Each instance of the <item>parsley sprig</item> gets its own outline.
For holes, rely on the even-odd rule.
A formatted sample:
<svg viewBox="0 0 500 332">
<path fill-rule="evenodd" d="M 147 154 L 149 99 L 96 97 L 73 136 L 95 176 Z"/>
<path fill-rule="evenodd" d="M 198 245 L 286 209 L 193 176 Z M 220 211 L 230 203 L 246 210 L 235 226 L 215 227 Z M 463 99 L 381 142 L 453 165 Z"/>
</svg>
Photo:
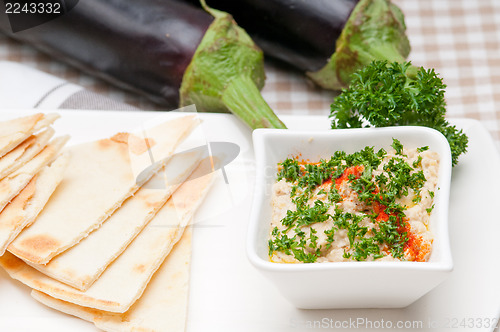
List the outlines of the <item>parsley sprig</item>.
<svg viewBox="0 0 500 332">
<path fill-rule="evenodd" d="M 402 63 L 382 61 L 375 61 L 361 69 L 353 75 L 349 88 L 343 89 L 341 94 L 336 97 L 331 107 L 332 128 L 348 128 L 402 126 L 413 125 L 433 128 L 441 132 L 447 139 L 451 149 L 453 167 L 458 163 L 458 157 L 467 150 L 468 140 L 466 135 L 445 119 L 446 105 L 444 94 L 446 86 L 433 69 L 415 68 L 408 62 Z"/>
</svg>

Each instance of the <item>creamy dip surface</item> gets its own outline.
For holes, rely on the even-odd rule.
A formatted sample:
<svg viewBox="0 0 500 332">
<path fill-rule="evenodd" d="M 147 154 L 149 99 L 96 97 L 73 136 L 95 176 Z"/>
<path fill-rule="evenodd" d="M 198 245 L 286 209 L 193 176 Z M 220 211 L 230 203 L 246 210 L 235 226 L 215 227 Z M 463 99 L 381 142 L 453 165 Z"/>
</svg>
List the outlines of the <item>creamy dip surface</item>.
<svg viewBox="0 0 500 332">
<path fill-rule="evenodd" d="M 273 185 L 272 202 L 272 215 L 269 244 L 270 261 L 280 263 L 297 263 L 363 261 L 427 261 L 432 251 L 433 236 L 429 229 L 429 217 L 434 206 L 433 202 L 438 177 L 439 155 L 425 147 L 406 150 L 398 140 L 393 139 L 392 148 L 388 153 L 383 149 L 375 151 L 371 146 L 352 154 L 339 151 L 329 160 L 324 160 L 314 163 L 291 158 L 278 164 L 277 182 Z"/>
</svg>

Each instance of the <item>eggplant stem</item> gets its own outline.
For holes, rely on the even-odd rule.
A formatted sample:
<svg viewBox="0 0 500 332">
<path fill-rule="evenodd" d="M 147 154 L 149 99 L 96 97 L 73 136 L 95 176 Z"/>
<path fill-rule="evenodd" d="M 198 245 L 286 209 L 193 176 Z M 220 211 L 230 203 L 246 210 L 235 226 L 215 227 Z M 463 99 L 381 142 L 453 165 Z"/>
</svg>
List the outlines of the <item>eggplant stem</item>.
<svg viewBox="0 0 500 332">
<path fill-rule="evenodd" d="M 222 101 L 231 112 L 237 116 L 249 126 L 253 129 L 260 128 L 270 128 L 287 129 L 283 122 L 279 119 L 264 99 L 259 90 L 252 79 L 246 75 L 242 75 L 232 79 L 226 87 L 222 94 Z"/>
</svg>

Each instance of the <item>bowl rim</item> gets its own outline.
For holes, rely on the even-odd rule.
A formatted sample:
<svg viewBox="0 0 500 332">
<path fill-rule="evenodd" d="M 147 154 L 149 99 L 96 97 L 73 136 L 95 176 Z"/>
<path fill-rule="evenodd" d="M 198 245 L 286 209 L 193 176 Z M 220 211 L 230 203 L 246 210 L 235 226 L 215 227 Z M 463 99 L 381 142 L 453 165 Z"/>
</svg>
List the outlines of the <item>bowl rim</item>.
<svg viewBox="0 0 500 332">
<path fill-rule="evenodd" d="M 451 152 L 448 142 L 443 134 L 434 129 L 420 126 L 398 126 L 396 127 L 362 128 L 326 130 L 321 131 L 261 128 L 253 131 L 252 136 L 255 160 L 255 183 L 246 239 L 246 250 L 247 256 L 252 265 L 263 271 L 282 273 L 304 273 L 316 271 L 337 271 L 365 269 L 370 270 L 392 270 L 450 272 L 453 268 L 453 263 L 449 238 L 449 225 L 448 214 L 451 177 Z M 444 187 L 440 185 L 440 217 L 444 217 L 445 221 L 442 226 L 442 233 L 440 237 L 442 256 L 439 261 L 427 262 L 410 262 L 406 261 L 396 262 L 379 261 L 343 262 L 330 262 L 303 264 L 285 264 L 275 263 L 262 259 L 257 252 L 257 241 L 263 240 L 258 238 L 260 210 L 265 200 L 264 195 L 265 180 L 263 169 L 265 165 L 265 152 L 268 147 L 267 141 L 275 136 L 302 137 L 306 136 L 311 138 L 318 137 L 336 138 L 340 136 L 367 135 L 387 135 L 391 133 L 401 135 L 407 134 L 412 131 L 434 137 L 436 141 L 444 150 L 440 152 L 440 170 L 445 170 L 444 174 L 439 174 L 439 178 L 443 178 Z"/>
</svg>

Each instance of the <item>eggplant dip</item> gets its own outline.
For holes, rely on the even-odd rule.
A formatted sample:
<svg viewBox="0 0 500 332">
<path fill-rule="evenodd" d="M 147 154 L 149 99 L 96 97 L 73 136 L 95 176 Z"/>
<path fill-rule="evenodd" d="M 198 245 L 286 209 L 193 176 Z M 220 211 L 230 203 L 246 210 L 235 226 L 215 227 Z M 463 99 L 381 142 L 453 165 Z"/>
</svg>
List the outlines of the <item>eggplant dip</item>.
<svg viewBox="0 0 500 332">
<path fill-rule="evenodd" d="M 429 229 L 429 217 L 434 206 L 433 202 L 438 177 L 439 155 L 425 147 L 406 150 L 398 140 L 394 139 L 389 152 L 382 149 L 375 151 L 373 147 L 366 147 L 362 150 L 351 154 L 338 150 L 330 159 L 313 163 L 290 158 L 278 164 L 277 182 L 273 185 L 272 200 L 272 215 L 269 245 L 270 261 L 280 263 L 303 263 L 357 261 L 427 261 L 432 251 L 433 236 Z"/>
</svg>

